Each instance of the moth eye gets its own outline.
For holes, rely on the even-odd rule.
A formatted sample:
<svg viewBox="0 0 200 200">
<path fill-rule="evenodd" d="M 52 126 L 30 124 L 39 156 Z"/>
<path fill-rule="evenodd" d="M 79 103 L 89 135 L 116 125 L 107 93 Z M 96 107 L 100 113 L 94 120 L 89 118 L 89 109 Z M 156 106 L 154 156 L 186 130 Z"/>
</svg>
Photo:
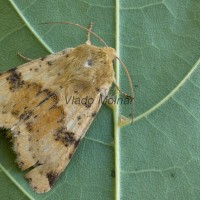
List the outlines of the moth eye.
<svg viewBox="0 0 200 200">
<path fill-rule="evenodd" d="M 85 61 L 87 62 L 84 63 L 84 67 L 88 67 L 88 68 L 92 67 L 92 61 L 93 60 L 89 59 Z"/>
</svg>

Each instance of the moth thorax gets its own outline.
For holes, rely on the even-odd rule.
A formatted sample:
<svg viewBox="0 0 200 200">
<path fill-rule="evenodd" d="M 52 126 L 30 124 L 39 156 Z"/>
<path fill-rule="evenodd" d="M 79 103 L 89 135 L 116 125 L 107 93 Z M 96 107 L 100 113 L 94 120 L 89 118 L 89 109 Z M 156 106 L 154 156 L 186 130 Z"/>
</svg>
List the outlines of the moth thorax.
<svg viewBox="0 0 200 200">
<path fill-rule="evenodd" d="M 116 57 L 116 53 L 115 49 L 114 49 L 110 47 L 104 47 L 103 50 L 107 55 L 108 59 L 111 61 L 113 61 Z"/>
</svg>

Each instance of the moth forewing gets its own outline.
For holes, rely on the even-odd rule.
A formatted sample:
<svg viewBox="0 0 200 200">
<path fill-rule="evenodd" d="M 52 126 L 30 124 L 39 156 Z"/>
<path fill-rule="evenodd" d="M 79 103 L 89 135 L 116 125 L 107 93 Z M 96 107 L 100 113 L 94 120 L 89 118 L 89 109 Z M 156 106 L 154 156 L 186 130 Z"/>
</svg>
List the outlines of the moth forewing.
<svg viewBox="0 0 200 200">
<path fill-rule="evenodd" d="M 113 48 L 102 48 L 84 44 L 72 49 L 67 49 L 55 54 L 50 55 L 43 58 L 37 59 L 3 73 L 0 77 L 0 126 L 11 130 L 13 138 L 13 148 L 17 156 L 17 163 L 22 170 L 32 167 L 26 175 L 30 185 L 36 192 L 40 193 L 49 191 L 53 184 L 64 170 L 76 149 L 77 146 L 89 127 L 100 107 L 104 98 L 105 98 L 114 79 L 114 73 L 112 63 L 116 56 Z M 82 100 L 86 97 L 94 101 L 76 103 L 68 100 L 71 98 L 78 98 Z"/>
</svg>

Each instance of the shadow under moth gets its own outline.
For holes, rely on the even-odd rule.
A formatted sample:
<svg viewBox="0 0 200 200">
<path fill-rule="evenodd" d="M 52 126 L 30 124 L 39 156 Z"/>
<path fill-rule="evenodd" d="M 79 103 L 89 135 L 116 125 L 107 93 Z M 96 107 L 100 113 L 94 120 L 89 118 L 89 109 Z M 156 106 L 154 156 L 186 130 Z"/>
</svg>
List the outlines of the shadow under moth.
<svg viewBox="0 0 200 200">
<path fill-rule="evenodd" d="M 113 60 L 116 59 L 116 54 L 114 49 L 109 47 L 97 47 L 86 43 L 73 48 L 66 49 L 60 52 L 46 56 L 45 58 L 39 58 L 0 74 L 0 127 L 11 130 L 13 149 L 17 157 L 17 163 L 21 170 L 31 169 L 25 176 L 31 186 L 37 193 L 41 193 L 49 191 L 54 183 L 67 166 L 79 143 L 85 134 L 87 130 L 101 106 L 102 102 L 98 99 L 104 99 L 108 93 L 111 86 L 115 79 L 114 77 Z M 87 97 L 93 99 L 93 103 L 66 103 L 66 98 L 72 97 L 81 99 Z M 87 33 L 93 33 L 90 29 L 82 28 L 90 31 Z"/>
</svg>

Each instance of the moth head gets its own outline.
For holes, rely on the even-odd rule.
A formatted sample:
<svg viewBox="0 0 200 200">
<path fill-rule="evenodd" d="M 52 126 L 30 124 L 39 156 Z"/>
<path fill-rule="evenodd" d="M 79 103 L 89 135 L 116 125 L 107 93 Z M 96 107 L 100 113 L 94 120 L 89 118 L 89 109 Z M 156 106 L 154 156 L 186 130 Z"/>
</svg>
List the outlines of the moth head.
<svg viewBox="0 0 200 200">
<path fill-rule="evenodd" d="M 114 49 L 110 47 L 95 47 L 97 46 L 82 44 L 84 45 L 80 45 L 74 49 L 73 54 L 74 57 L 78 59 L 74 60 L 75 62 L 76 60 L 76 64 L 81 65 L 84 67 L 89 68 L 96 68 L 100 66 L 102 67 L 106 64 L 112 63 L 115 58 L 116 60 L 116 53 Z"/>
<path fill-rule="evenodd" d="M 113 71 L 112 61 L 116 58 L 116 54 L 114 49 L 110 47 L 103 47 L 103 48 L 90 45 L 83 44 L 75 48 L 73 52 L 73 67 L 74 65 L 76 72 L 80 71 L 83 73 L 90 74 L 94 74 L 98 75 L 102 74 L 100 73 L 104 71 L 110 72 L 108 71 Z"/>
<path fill-rule="evenodd" d="M 102 49 L 106 54 L 109 60 L 112 62 L 116 59 L 116 53 L 115 49 L 114 49 L 110 47 L 103 47 Z"/>
<path fill-rule="evenodd" d="M 86 68 L 92 68 L 90 69 L 96 71 L 96 73 L 101 73 L 97 71 L 99 70 L 101 71 L 105 70 L 109 70 L 109 68 L 113 68 L 112 65 L 114 59 L 115 61 L 116 55 L 116 53 L 114 49 L 110 47 L 105 47 L 101 48 L 95 47 L 94 48 L 90 45 L 86 45 L 85 57 L 83 59 L 83 67 Z M 114 69 L 110 69 L 112 70 Z"/>
<path fill-rule="evenodd" d="M 72 69 L 70 69 L 72 77 L 73 77 L 74 81 L 79 82 L 86 86 L 92 86 L 97 85 L 95 86 L 100 87 L 105 84 L 110 84 L 113 82 L 114 76 L 113 61 L 116 57 L 116 54 L 114 49 L 109 47 L 97 47 L 92 45 L 82 44 L 84 45 L 80 45 L 74 49 L 71 53 L 68 58 L 70 65 L 67 66 L 71 68 Z"/>
</svg>

